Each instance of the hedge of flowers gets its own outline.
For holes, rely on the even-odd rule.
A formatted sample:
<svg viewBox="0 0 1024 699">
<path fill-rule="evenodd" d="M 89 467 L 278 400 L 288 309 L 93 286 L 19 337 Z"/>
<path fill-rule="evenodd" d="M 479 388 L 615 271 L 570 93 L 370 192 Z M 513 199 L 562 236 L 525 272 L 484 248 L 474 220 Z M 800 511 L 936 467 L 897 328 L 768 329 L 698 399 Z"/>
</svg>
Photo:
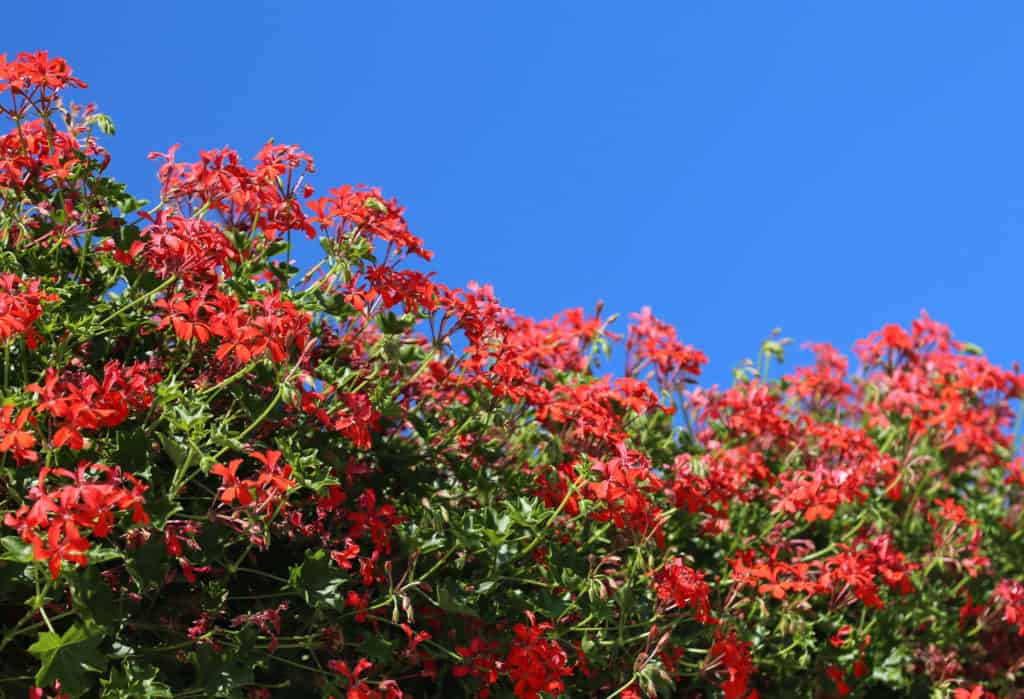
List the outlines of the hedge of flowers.
<svg viewBox="0 0 1024 699">
<path fill-rule="evenodd" d="M 1024 375 L 998 367 L 925 314 L 906 327 L 888 325 L 855 345 L 855 364 L 829 345 L 813 345 L 814 363 L 771 380 L 785 342 L 773 336 L 728 389 L 698 387 L 706 357 L 645 308 L 616 331 L 615 318 L 574 308 L 544 321 L 518 315 L 481 284 L 451 289 L 423 271 L 432 254 L 406 224 L 402 208 L 375 188 L 343 186 L 318 195 L 307 181 L 314 161 L 296 146 L 268 143 L 249 161 L 228 148 L 200 152 L 197 162 L 179 162 L 174 149 L 156 154 L 159 202 L 142 202 L 106 174 L 110 118 L 69 100 L 66 90 L 85 87 L 64 61 L 41 52 L 0 59 L 0 111 L 10 127 L 0 139 L 0 544 L 0 695 L 15 697 L 519 697 L 1021 697 L 1024 661 L 1024 463 L 1017 455 L 1014 406 L 1024 393 Z M 309 270 L 291 263 L 292 241 L 318 239 L 323 259 Z"/>
</svg>

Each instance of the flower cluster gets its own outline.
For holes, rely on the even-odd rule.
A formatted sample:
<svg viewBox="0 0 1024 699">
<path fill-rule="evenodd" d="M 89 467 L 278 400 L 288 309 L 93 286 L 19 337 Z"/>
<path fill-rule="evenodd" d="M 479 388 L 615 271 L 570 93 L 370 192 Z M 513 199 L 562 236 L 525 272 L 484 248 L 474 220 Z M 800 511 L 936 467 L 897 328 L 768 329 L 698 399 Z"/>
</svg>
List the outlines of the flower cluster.
<svg viewBox="0 0 1024 699">
<path fill-rule="evenodd" d="M 17 530 L 22 539 L 32 545 L 35 559 L 46 562 L 52 578 L 59 578 L 62 561 L 86 565 L 89 543 L 81 531 L 88 528 L 94 538 L 106 538 L 115 524 L 115 511 L 130 511 L 133 524 L 146 524 L 150 520 L 143 508 L 145 487 L 131 473 L 82 460 L 75 470 L 41 468 L 36 483 L 26 494 L 31 505 L 22 505 L 15 511 L 4 515 L 4 524 Z M 61 487 L 50 487 L 51 476 L 66 479 Z"/>
<path fill-rule="evenodd" d="M 316 197 L 313 159 L 296 146 L 269 142 L 250 161 L 230 148 L 203 151 L 190 163 L 172 147 L 156 159 L 160 202 L 148 207 L 105 173 L 109 158 L 99 139 L 113 127 L 94 107 L 73 107 L 63 93 L 83 86 L 64 61 L 42 52 L 0 59 L 0 202 L 0 686 L 30 697 L 350 697 L 626 697 L 952 696 L 973 699 L 1020 696 L 1024 690 L 1024 577 L 1018 532 L 1024 523 L 1024 461 L 1019 454 L 1024 374 L 997 366 L 924 313 L 906 328 L 890 324 L 855 345 L 852 360 L 828 344 L 811 344 L 812 362 L 769 380 L 786 340 L 771 339 L 728 387 L 697 385 L 707 357 L 647 307 L 616 329 L 614 318 L 576 308 L 542 320 L 519 315 L 483 283 L 449 288 L 423 267 L 433 256 L 409 227 L 402 206 L 376 188 L 343 186 Z M 310 270 L 293 266 L 291 242 L 319 241 L 324 258 Z"/>
</svg>

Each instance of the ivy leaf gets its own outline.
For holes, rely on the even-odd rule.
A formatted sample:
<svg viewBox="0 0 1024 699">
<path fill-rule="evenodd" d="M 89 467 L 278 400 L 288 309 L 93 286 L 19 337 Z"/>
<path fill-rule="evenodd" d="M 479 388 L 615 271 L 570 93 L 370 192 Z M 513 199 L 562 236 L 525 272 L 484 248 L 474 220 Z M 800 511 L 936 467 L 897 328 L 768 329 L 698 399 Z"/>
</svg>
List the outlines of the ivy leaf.
<svg viewBox="0 0 1024 699">
<path fill-rule="evenodd" d="M 116 446 L 110 458 L 117 464 L 133 464 L 133 474 L 147 478 L 150 478 L 151 466 L 149 459 L 151 450 L 150 445 L 150 440 L 142 429 L 137 428 L 129 431 L 118 432 L 116 436 Z"/>
<path fill-rule="evenodd" d="M 332 564 L 324 550 L 319 549 L 311 553 L 307 553 L 304 563 L 291 568 L 289 586 L 300 593 L 308 603 L 318 603 L 337 609 L 345 609 L 343 588 L 346 582 L 346 576 L 340 575 L 340 571 Z"/>
<path fill-rule="evenodd" d="M 96 125 L 102 133 L 108 136 L 112 136 L 116 133 L 116 129 L 112 120 L 107 114 L 97 113 L 91 117 L 90 121 Z"/>
<path fill-rule="evenodd" d="M 118 559 L 123 558 L 123 553 L 112 547 L 102 547 L 93 549 L 86 552 L 86 557 L 90 565 L 96 564 Z"/>
<path fill-rule="evenodd" d="M 14 536 L 8 536 L 1 539 L 4 550 L 4 554 L 0 555 L 0 559 L 20 563 L 30 563 L 34 560 L 32 545 L 23 541 L 19 538 Z"/>
<path fill-rule="evenodd" d="M 447 612 L 463 615 L 473 618 L 477 616 L 476 610 L 470 606 L 466 605 L 460 597 L 454 582 L 449 580 L 438 588 L 438 606 L 443 610 Z"/>
<path fill-rule="evenodd" d="M 192 654 L 197 671 L 197 683 L 204 691 L 206 696 L 238 698 L 242 697 L 242 688 L 255 681 L 254 666 L 244 659 L 246 653 L 241 649 L 229 650 L 222 653 L 215 652 L 209 645 L 202 645 Z"/>
<path fill-rule="evenodd" d="M 93 621 L 98 624 L 106 626 L 116 624 L 117 619 L 114 597 L 109 585 L 102 579 L 98 570 L 95 566 L 89 566 L 75 571 L 73 575 L 74 583 L 71 588 L 72 598 L 82 618 Z"/>
<path fill-rule="evenodd" d="M 95 631 L 79 624 L 75 624 L 61 635 L 51 632 L 41 632 L 37 641 L 27 650 L 40 660 L 41 665 L 35 677 L 36 685 L 42 687 L 52 686 L 58 679 L 61 683 L 62 691 L 73 696 L 79 696 L 90 690 L 93 685 L 86 673 L 100 673 L 105 670 L 107 663 L 106 656 L 97 649 L 104 638 Z"/>
<path fill-rule="evenodd" d="M 122 672 L 116 668 L 112 669 L 108 677 L 101 680 L 102 688 L 101 696 L 105 699 L 134 699 L 138 697 L 146 697 L 152 699 L 172 699 L 174 695 L 170 688 L 162 682 L 158 681 L 158 671 L 153 667 L 137 668 L 131 663 L 125 663 L 126 672 Z"/>
<path fill-rule="evenodd" d="M 382 636 L 368 635 L 361 640 L 360 647 L 360 652 L 368 658 L 380 663 L 386 663 L 395 654 L 395 642 Z"/>
<path fill-rule="evenodd" d="M 909 660 L 905 650 L 897 646 L 890 653 L 884 662 L 873 669 L 871 678 L 891 687 L 896 689 L 909 687 L 909 677 L 905 670 Z"/>
<path fill-rule="evenodd" d="M 126 562 L 130 574 L 144 590 L 158 589 L 169 566 L 164 539 L 160 536 L 152 536 L 134 552 L 134 556 Z"/>
<path fill-rule="evenodd" d="M 186 449 L 181 446 L 174 438 L 158 431 L 156 434 L 164 450 L 176 468 L 184 468 L 189 455 Z"/>
</svg>

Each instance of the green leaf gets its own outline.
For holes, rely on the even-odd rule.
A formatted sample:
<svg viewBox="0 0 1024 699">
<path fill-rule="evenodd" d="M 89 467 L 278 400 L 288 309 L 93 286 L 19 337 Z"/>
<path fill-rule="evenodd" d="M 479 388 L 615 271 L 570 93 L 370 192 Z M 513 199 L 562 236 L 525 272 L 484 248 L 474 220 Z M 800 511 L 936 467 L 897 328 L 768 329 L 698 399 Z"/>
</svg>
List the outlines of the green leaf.
<svg viewBox="0 0 1024 699">
<path fill-rule="evenodd" d="M 157 529 L 163 529 L 166 523 L 165 522 L 183 509 L 177 503 L 173 503 L 168 499 L 164 493 L 158 493 L 153 497 L 148 498 L 145 505 L 145 511 L 149 515 L 151 522 L 151 526 Z"/>
<path fill-rule="evenodd" d="M 360 642 L 360 653 L 370 659 L 380 663 L 387 663 L 394 655 L 396 642 L 383 636 L 367 635 Z"/>
<path fill-rule="evenodd" d="M 307 553 L 306 560 L 300 565 L 291 567 L 290 586 L 301 594 L 309 603 L 318 603 L 339 610 L 345 607 L 343 588 L 348 578 L 346 573 L 332 563 L 323 549 L 318 549 L 311 553 Z"/>
<path fill-rule="evenodd" d="M 5 551 L 0 557 L 0 559 L 20 563 L 31 563 L 34 559 L 32 545 L 25 542 L 19 538 L 14 536 L 5 536 L 0 541 Z"/>
<path fill-rule="evenodd" d="M 99 548 L 92 548 L 86 552 L 86 557 L 89 564 L 92 565 L 109 561 L 123 558 L 123 553 L 117 549 L 110 547 L 101 547 Z"/>
<path fill-rule="evenodd" d="M 157 436 L 164 450 L 176 468 L 184 468 L 188 454 L 187 450 L 180 445 L 174 438 L 161 432 L 156 432 Z"/>
<path fill-rule="evenodd" d="M 909 679 L 905 669 L 909 660 L 905 650 L 900 647 L 895 647 L 884 662 L 873 669 L 871 678 L 894 688 L 903 688 L 909 686 Z"/>
<path fill-rule="evenodd" d="M 55 681 L 60 680 L 63 691 L 73 696 L 79 696 L 90 690 L 94 685 L 87 673 L 102 673 L 108 664 L 105 655 L 98 650 L 103 637 L 94 630 L 76 623 L 61 635 L 50 632 L 40 632 L 38 640 L 27 650 L 40 660 L 41 665 L 35 677 L 36 686 L 45 687 L 53 685 Z"/>
<path fill-rule="evenodd" d="M 109 585 L 102 579 L 98 570 L 95 566 L 88 566 L 77 570 L 73 573 L 72 598 L 79 613 L 84 619 L 91 620 L 101 625 L 114 625 L 117 619 L 113 594 Z"/>
<path fill-rule="evenodd" d="M 414 325 L 416 318 L 411 314 L 405 314 L 399 316 L 393 312 L 388 312 L 380 315 L 379 320 L 382 330 L 385 334 L 394 335 L 399 335 Z"/>
<path fill-rule="evenodd" d="M 101 680 L 102 687 L 100 696 L 104 699 L 136 699 L 140 697 L 145 697 L 155 699 L 172 699 L 174 695 L 169 686 L 157 680 L 158 670 L 152 667 L 136 668 L 132 663 L 125 663 L 125 673 L 116 668 L 112 669 L 108 677 Z"/>
<path fill-rule="evenodd" d="M 369 209 L 380 212 L 385 213 L 387 212 L 387 208 L 385 204 L 375 197 L 367 197 L 364 203 L 364 206 Z"/>
<path fill-rule="evenodd" d="M 468 616 L 474 618 L 478 616 L 477 611 L 461 601 L 455 584 L 451 581 L 447 581 L 444 585 L 440 586 L 438 590 L 438 606 L 445 611 Z"/>
<path fill-rule="evenodd" d="M 169 566 L 165 542 L 163 536 L 152 536 L 134 552 L 134 556 L 125 563 L 130 573 L 142 589 L 158 588 L 162 583 L 166 570 Z"/>
<path fill-rule="evenodd" d="M 208 644 L 199 646 L 194 655 L 194 661 L 197 671 L 197 682 L 205 691 L 205 696 L 224 697 L 242 697 L 242 687 L 251 684 L 255 681 L 253 666 L 242 654 L 229 650 L 223 653 L 217 653 Z"/>
<path fill-rule="evenodd" d="M 90 121 L 96 125 L 103 134 L 110 136 L 115 135 L 116 129 L 112 120 L 107 114 L 97 113 L 91 117 Z"/>
<path fill-rule="evenodd" d="M 150 469 L 148 461 L 151 450 L 150 440 L 142 429 L 137 428 L 127 431 L 119 431 L 116 435 L 117 442 L 111 458 L 116 463 L 130 466 L 133 474 L 148 478 Z"/>
</svg>

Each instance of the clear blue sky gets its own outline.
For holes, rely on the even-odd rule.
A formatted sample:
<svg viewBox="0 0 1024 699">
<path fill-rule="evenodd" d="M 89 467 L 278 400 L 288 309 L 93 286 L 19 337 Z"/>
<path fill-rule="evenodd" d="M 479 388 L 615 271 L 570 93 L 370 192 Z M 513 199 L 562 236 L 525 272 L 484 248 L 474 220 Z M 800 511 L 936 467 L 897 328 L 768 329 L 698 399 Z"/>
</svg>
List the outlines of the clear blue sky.
<svg viewBox="0 0 1024 699">
<path fill-rule="evenodd" d="M 412 227 L 437 254 L 433 265 L 445 283 L 492 282 L 504 303 L 534 316 L 601 300 L 623 315 L 647 304 L 711 357 L 710 380 L 727 383 L 730 370 L 776 325 L 798 340 L 831 341 L 842 349 L 885 322 L 908 323 L 923 308 L 1005 364 L 1024 355 L 1020 305 L 1024 246 L 1024 5 L 1008 2 L 743 2 L 224 2 L 198 2 L 10 3 L 0 26 L 0 51 L 48 49 L 67 58 L 90 86 L 87 96 L 113 117 L 120 133 L 110 142 L 115 173 L 145 195 L 154 189 L 154 168 L 145 155 L 181 141 L 184 153 L 228 144 L 249 156 L 268 138 L 301 145 L 317 159 L 319 190 L 345 182 L 379 185 L 406 204 Z"/>
</svg>

